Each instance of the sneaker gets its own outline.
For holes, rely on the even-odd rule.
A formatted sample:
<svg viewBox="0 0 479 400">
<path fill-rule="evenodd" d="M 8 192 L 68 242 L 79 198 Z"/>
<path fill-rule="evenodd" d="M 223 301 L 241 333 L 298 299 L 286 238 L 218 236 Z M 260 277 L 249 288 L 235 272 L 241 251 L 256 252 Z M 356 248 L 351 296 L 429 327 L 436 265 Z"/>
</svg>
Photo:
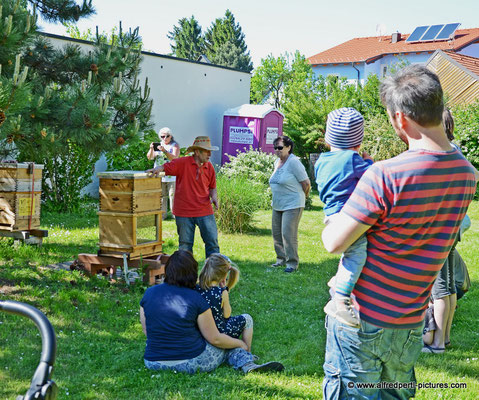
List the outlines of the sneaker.
<svg viewBox="0 0 479 400">
<path fill-rule="evenodd" d="M 356 328 L 360 328 L 360 321 L 355 312 L 351 304 L 350 298 L 344 297 L 339 297 L 335 296 L 335 298 L 331 299 L 324 308 L 325 313 L 329 315 L 337 320 L 342 323 Z"/>
<path fill-rule="evenodd" d="M 297 270 L 297 268 L 290 267 L 286 267 L 284 270 L 284 272 L 289 273 L 296 272 Z"/>
<path fill-rule="evenodd" d="M 281 261 L 278 261 L 271 265 L 272 269 L 273 268 L 283 267 L 285 264 L 285 263 Z"/>
<path fill-rule="evenodd" d="M 252 362 L 245 364 L 242 368 L 245 373 L 249 373 L 253 371 L 258 372 L 267 372 L 274 371 L 279 372 L 284 370 L 284 365 L 279 362 L 271 361 L 273 362 L 268 362 L 264 364 L 259 365 Z"/>
</svg>

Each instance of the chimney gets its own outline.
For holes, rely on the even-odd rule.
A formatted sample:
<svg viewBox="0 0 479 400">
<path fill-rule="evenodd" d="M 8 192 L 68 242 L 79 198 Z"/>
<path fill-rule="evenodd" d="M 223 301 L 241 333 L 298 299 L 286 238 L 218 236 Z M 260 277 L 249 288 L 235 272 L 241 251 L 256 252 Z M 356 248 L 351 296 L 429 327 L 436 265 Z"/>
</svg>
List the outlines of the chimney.
<svg viewBox="0 0 479 400">
<path fill-rule="evenodd" d="M 401 39 L 401 34 L 398 32 L 394 33 L 392 33 L 391 39 L 391 43 L 396 43 L 400 41 Z"/>
</svg>

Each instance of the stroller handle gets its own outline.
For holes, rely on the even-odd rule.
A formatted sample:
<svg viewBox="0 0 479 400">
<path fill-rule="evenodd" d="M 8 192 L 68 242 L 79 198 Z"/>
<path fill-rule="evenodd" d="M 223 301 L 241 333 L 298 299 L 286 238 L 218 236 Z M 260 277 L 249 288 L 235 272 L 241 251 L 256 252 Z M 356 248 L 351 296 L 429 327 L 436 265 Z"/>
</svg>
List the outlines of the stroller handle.
<svg viewBox="0 0 479 400">
<path fill-rule="evenodd" d="M 24 316 L 30 318 L 35 323 L 41 334 L 42 342 L 42 352 L 40 361 L 52 365 L 54 364 L 56 353 L 56 338 L 54 330 L 51 324 L 45 315 L 40 311 L 31 305 L 14 301 L 7 300 L 5 301 L 0 301 L 0 310 L 13 314 Z"/>
<path fill-rule="evenodd" d="M 31 400 L 35 399 L 44 400 L 54 400 L 57 396 L 57 386 L 51 379 L 56 353 L 56 338 L 54 330 L 51 324 L 45 315 L 33 306 L 27 304 L 14 301 L 7 300 L 5 301 L 0 301 L 0 311 L 4 311 L 9 313 L 28 317 L 33 321 L 41 333 L 42 343 L 42 349 L 41 358 L 33 376 L 30 387 L 25 396 L 19 396 L 16 400 Z"/>
</svg>

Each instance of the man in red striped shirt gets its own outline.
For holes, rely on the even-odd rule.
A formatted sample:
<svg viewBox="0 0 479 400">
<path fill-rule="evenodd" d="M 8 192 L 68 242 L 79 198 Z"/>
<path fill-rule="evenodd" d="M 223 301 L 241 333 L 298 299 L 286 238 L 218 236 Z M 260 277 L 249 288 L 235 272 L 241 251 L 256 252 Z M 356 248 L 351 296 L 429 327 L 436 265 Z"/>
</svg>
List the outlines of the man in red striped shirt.
<svg viewBox="0 0 479 400">
<path fill-rule="evenodd" d="M 451 146 L 442 126 L 443 94 L 438 77 L 423 66 L 411 65 L 398 72 L 395 76 L 386 78 L 381 86 L 381 99 L 387 110 L 392 125 L 398 135 L 408 146 L 409 150 L 392 159 L 375 163 L 363 176 L 336 220 L 325 228 L 322 235 L 323 243 L 329 252 L 340 254 L 367 231 L 368 251 L 367 260 L 353 292 L 359 309 L 361 324 L 360 328 L 354 328 L 340 323 L 326 315 L 327 337 L 323 389 L 324 398 L 365 398 L 369 399 L 385 397 L 405 399 L 415 396 L 414 365 L 421 351 L 423 319 L 434 280 L 445 261 L 475 192 L 476 181 L 475 170 L 462 154 Z M 375 388 L 359 388 L 357 383 L 375 383 Z M 402 383 L 382 386 L 381 382 Z"/>
</svg>

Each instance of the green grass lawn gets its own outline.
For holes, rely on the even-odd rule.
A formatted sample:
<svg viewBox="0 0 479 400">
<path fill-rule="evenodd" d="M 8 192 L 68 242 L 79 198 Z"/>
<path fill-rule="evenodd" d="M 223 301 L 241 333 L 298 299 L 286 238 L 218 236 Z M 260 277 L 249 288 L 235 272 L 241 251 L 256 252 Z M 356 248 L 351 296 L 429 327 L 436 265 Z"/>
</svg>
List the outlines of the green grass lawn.
<svg viewBox="0 0 479 400">
<path fill-rule="evenodd" d="M 301 266 L 298 273 L 288 274 L 268 267 L 275 259 L 270 228 L 270 212 L 262 211 L 256 215 L 255 231 L 246 235 L 220 234 L 220 250 L 233 259 L 241 269 L 240 283 L 231 293 L 233 313 L 250 313 L 255 321 L 253 351 L 262 361 L 277 360 L 284 363 L 286 370 L 283 374 L 256 374 L 244 375 L 225 366 L 212 373 L 190 376 L 168 372 L 153 372 L 145 369 L 142 359 L 145 341 L 139 321 L 139 302 L 145 289 L 139 285 L 128 289 L 122 284 L 112 284 L 101 278 L 88 278 L 77 272 L 57 271 L 41 267 L 52 263 L 73 260 L 81 252 L 97 253 L 98 227 L 95 209 L 88 206 L 82 214 L 72 215 L 46 214 L 42 216 L 43 228 L 50 232 L 42 247 L 14 246 L 11 239 L 0 239 L 0 298 L 27 302 L 37 307 L 47 315 L 55 328 L 58 346 L 54 377 L 58 385 L 61 399 L 321 399 L 325 338 L 323 305 L 327 302 L 327 282 L 336 270 L 338 258 L 325 252 L 320 237 L 323 216 L 316 196 L 313 211 L 304 211 L 299 233 Z M 476 399 L 479 392 L 479 273 L 476 262 L 479 245 L 479 203 L 474 201 L 469 212 L 473 225 L 458 247 L 470 270 L 473 287 L 459 303 L 452 331 L 452 348 L 442 355 L 421 355 L 416 368 L 417 382 L 448 383 L 467 383 L 467 389 L 423 389 L 417 392 L 417 399 Z M 21 317 L 0 313 L 0 399 L 15 399 L 18 394 L 25 394 L 40 356 L 40 338 L 32 322 Z M 177 247 L 175 221 L 166 221 L 163 226 L 166 253 L 171 253 Z M 204 250 L 198 234 L 194 252 L 201 265 L 204 258 Z"/>
</svg>

